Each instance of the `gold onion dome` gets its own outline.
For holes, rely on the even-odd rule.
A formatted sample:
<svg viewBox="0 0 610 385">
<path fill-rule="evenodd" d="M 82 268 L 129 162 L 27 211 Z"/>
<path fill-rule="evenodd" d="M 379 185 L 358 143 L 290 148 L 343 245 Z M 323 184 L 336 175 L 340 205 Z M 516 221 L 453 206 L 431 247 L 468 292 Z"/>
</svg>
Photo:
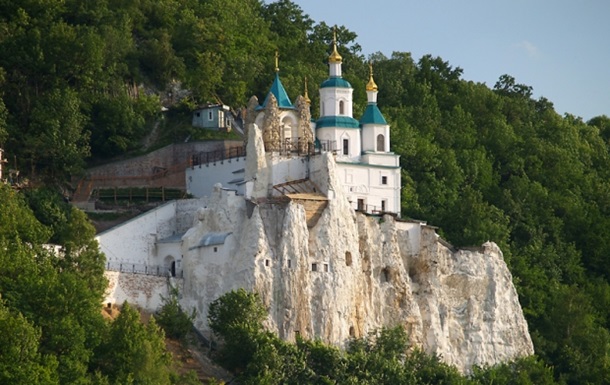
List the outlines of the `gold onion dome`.
<svg viewBox="0 0 610 385">
<path fill-rule="evenodd" d="M 342 62 L 342 58 L 340 54 L 339 53 L 338 54 L 336 40 L 337 42 L 336 35 L 336 28 L 335 26 L 333 33 L 333 51 L 329 57 L 329 62 L 334 63 L 340 63 Z"/>
<path fill-rule="evenodd" d="M 373 76 L 373 74 L 372 63 L 369 63 L 369 71 L 370 73 L 369 80 L 366 86 L 366 91 L 378 91 L 378 87 L 374 81 Z"/>
</svg>

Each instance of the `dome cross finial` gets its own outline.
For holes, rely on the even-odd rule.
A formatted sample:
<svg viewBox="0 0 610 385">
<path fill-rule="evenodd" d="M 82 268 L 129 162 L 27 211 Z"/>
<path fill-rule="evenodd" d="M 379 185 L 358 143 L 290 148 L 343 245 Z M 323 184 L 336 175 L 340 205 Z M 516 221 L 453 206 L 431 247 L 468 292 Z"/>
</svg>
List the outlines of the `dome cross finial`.
<svg viewBox="0 0 610 385">
<path fill-rule="evenodd" d="M 307 77 L 304 77 L 304 99 L 307 104 L 311 104 L 311 101 L 309 97 L 308 96 L 308 84 Z"/>
<path fill-rule="evenodd" d="M 373 78 L 373 66 L 371 61 L 369 61 L 369 80 L 366 86 L 366 90 L 369 91 L 376 91 L 379 89 L 378 88 Z"/>
<path fill-rule="evenodd" d="M 279 72 L 279 52 L 277 49 L 275 52 L 275 72 Z"/>
<path fill-rule="evenodd" d="M 333 31 L 333 51 L 330 56 L 329 58 L 329 62 L 334 63 L 340 63 L 342 62 L 342 58 L 340 54 L 338 53 L 337 48 L 337 30 L 336 26 L 334 26 Z"/>
</svg>

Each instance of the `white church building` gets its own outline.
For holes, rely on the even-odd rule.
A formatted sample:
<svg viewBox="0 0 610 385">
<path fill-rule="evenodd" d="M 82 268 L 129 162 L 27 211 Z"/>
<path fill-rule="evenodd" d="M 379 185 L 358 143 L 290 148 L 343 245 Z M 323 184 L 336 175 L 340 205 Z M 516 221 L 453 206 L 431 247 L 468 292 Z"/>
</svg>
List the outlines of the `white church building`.
<svg viewBox="0 0 610 385">
<path fill-rule="evenodd" d="M 163 276 L 183 278 L 188 287 L 188 259 L 228 262 L 243 242 L 229 226 L 222 226 L 201 236 L 193 245 L 185 243 L 198 211 L 213 209 L 213 197 L 223 196 L 235 206 L 229 209 L 239 212 L 245 209 L 250 215 L 253 208 L 293 201 L 305 206 L 307 227 L 313 228 L 331 200 L 341 199 L 348 210 L 374 215 L 400 216 L 401 178 L 399 156 L 390 151 L 390 128 L 377 105 L 378 88 L 373 79 L 372 66 L 367 87 L 368 104 L 360 120 L 353 118 L 353 88 L 342 76 L 342 59 L 334 45 L 329 60 L 329 77 L 320 84 L 320 118 L 312 120 L 307 89 L 293 104 L 280 79 L 277 56 L 275 78 L 262 105 L 254 95 L 249 101 L 245 121 L 245 147 L 224 153 L 200 155 L 186 171 L 187 191 L 196 198 L 170 202 L 97 235 L 101 250 L 106 256 L 107 277 L 110 282 L 106 303 L 121 303 L 125 300 L 134 301 L 143 308 L 154 310 L 160 303 L 160 297 L 167 288 Z M 333 157 L 331 172 L 325 160 Z M 143 286 L 143 275 L 148 275 L 150 282 Z M 331 184 L 338 187 L 328 188 L 328 180 L 337 181 Z M 418 227 L 420 222 L 407 225 Z M 264 263 L 271 263 L 267 256 Z"/>
<path fill-rule="evenodd" d="M 353 117 L 353 89 L 349 82 L 342 77 L 342 59 L 333 43 L 333 51 L 329 57 L 329 77 L 320 84 L 320 117 L 316 120 L 311 119 L 310 102 L 305 88 L 305 95 L 297 97 L 296 102 L 292 103 L 280 79 L 278 62 L 276 56 L 276 75 L 262 106 L 254 95 L 249 102 L 245 122 L 246 133 L 253 123 L 261 130 L 266 154 L 269 158 L 269 183 L 266 191 L 259 191 L 256 198 L 271 197 L 281 195 L 287 191 L 298 192 L 312 192 L 298 186 L 298 181 L 307 180 L 311 171 L 309 162 L 310 156 L 324 152 L 332 152 L 336 157 L 338 177 L 344 186 L 346 194 L 354 209 L 371 214 L 389 213 L 399 215 L 401 207 L 401 172 L 398 155 L 390 151 L 390 127 L 377 106 L 378 88 L 374 81 L 371 67 L 369 80 L 366 88 L 368 104 L 359 121 Z M 246 178 L 245 162 L 246 156 L 223 159 L 203 160 L 194 163 L 186 172 L 188 192 L 196 197 L 210 196 L 216 182 L 248 198 L 252 198 L 252 180 L 256 175 Z"/>
<path fill-rule="evenodd" d="M 246 148 L 219 154 L 202 153 L 186 171 L 187 187 L 196 198 L 172 201 L 95 236 L 106 259 L 107 288 L 104 301 L 107 307 L 127 301 L 148 311 L 157 311 L 170 287 L 179 289 L 181 305 L 189 314 L 192 308 L 198 312 L 193 325 L 207 337 L 214 338 L 207 324 L 208 304 L 227 292 L 240 288 L 258 293 L 268 313 L 264 327 L 290 342 L 300 338 L 318 339 L 342 347 L 349 338 L 365 336 L 383 327 L 403 326 L 411 344 L 466 372 L 475 365 L 486 366 L 533 354 L 533 346 L 511 277 L 499 247 L 490 241 L 477 248 L 458 250 L 440 238 L 433 227 L 421 221 L 399 219 L 401 175 L 398 156 L 390 151 L 390 128 L 377 106 L 377 88 L 371 71 L 366 89 L 369 103 L 359 121 L 353 117 L 353 88 L 342 76 L 342 59 L 334 44 L 329 60 L 329 76 L 320 86 L 320 118 L 312 120 L 307 92 L 292 102 L 281 83 L 277 61 L 275 79 L 262 105 L 256 97 L 251 97 L 245 118 Z"/>
</svg>

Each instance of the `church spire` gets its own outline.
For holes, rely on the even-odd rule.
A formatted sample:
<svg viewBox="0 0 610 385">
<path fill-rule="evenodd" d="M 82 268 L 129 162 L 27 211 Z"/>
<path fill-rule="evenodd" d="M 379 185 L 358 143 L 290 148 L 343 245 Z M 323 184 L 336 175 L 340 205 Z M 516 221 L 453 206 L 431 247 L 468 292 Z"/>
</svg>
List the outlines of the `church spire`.
<svg viewBox="0 0 610 385">
<path fill-rule="evenodd" d="M 278 107 L 283 108 L 294 108 L 282 83 L 279 76 L 279 53 L 276 49 L 275 56 L 275 77 L 270 90 L 267 96 L 262 105 L 261 108 L 266 108 L 269 100 L 269 96 L 272 94 L 274 95 L 277 101 Z"/>
<path fill-rule="evenodd" d="M 378 91 L 378 88 L 373 78 L 373 67 L 372 62 L 369 62 L 369 80 L 366 86 L 366 91 Z"/>
<path fill-rule="evenodd" d="M 337 43 L 336 30 L 337 30 L 336 26 L 334 26 L 333 31 L 333 51 L 329 57 L 329 63 L 340 63 L 342 62 L 342 58 L 340 54 L 338 53 L 337 48 Z"/>
<path fill-rule="evenodd" d="M 279 52 L 277 49 L 275 52 L 275 72 L 279 72 Z"/>
<path fill-rule="evenodd" d="M 366 86 L 367 100 L 369 104 L 378 102 L 377 101 L 378 87 L 375 82 L 373 78 L 373 67 L 372 62 L 369 62 L 369 80 Z"/>
<path fill-rule="evenodd" d="M 308 86 L 307 77 L 304 77 L 304 99 L 307 104 L 311 104 L 311 101 L 309 97 L 308 96 Z"/>
<path fill-rule="evenodd" d="M 329 73 L 330 77 L 341 77 L 341 73 L 342 71 L 341 67 L 342 63 L 342 59 L 341 55 L 337 52 L 337 40 L 336 36 L 337 30 L 336 25 L 333 30 L 333 50 L 329 57 L 328 61 L 329 65 Z"/>
</svg>

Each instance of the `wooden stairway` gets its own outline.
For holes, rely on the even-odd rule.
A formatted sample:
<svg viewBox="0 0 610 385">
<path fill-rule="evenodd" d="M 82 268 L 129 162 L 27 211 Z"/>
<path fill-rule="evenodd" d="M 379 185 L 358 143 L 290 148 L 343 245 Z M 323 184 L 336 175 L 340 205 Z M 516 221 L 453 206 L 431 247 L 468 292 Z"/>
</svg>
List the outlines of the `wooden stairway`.
<svg viewBox="0 0 610 385">
<path fill-rule="evenodd" d="M 300 179 L 299 180 L 295 180 L 273 186 L 275 190 L 281 193 L 290 200 L 295 202 L 304 206 L 308 228 L 312 228 L 318 221 L 328 204 L 328 199 L 310 179 Z"/>
</svg>

